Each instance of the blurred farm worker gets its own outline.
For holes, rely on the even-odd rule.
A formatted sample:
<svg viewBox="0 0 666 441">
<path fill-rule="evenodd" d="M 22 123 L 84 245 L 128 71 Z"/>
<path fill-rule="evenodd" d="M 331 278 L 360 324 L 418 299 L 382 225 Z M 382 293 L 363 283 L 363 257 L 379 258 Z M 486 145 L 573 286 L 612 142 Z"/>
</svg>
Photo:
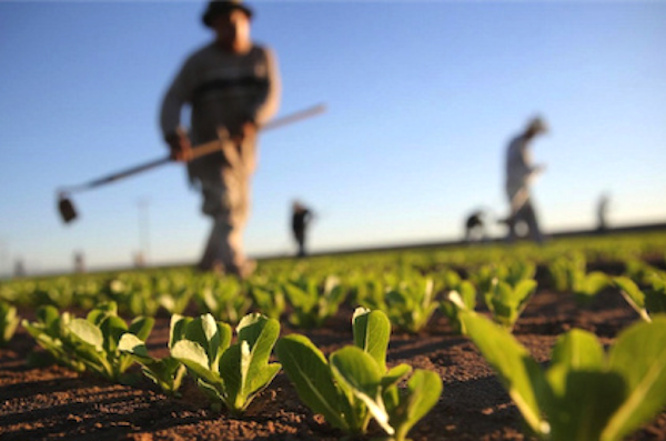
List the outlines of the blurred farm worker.
<svg viewBox="0 0 666 441">
<path fill-rule="evenodd" d="M 186 161 L 190 183 L 201 191 L 203 198 L 202 211 L 213 219 L 213 226 L 198 268 L 204 271 L 222 271 L 245 278 L 252 273 L 255 263 L 247 259 L 243 253 L 242 236 L 249 216 L 250 204 L 250 180 L 256 166 L 257 154 L 256 138 L 258 129 L 274 115 L 278 108 L 280 91 L 279 73 L 274 55 L 269 48 L 253 43 L 250 37 L 250 27 L 253 11 L 239 1 L 210 1 L 202 17 L 203 24 L 214 32 L 214 40 L 192 53 L 186 60 L 170 85 L 162 103 L 160 119 L 161 128 L 174 160 Z M 192 146 L 208 142 L 216 139 L 223 140 L 221 151 L 192 160 Z M 181 111 L 186 104 L 192 108 L 189 134 L 181 124 Z"/>
<path fill-rule="evenodd" d="M 516 229 L 522 224 L 528 227 L 530 238 L 539 243 L 543 243 L 543 237 L 539 227 L 536 214 L 531 201 L 529 187 L 534 178 L 544 170 L 544 166 L 532 164 L 530 146 L 535 137 L 548 131 L 548 126 L 542 118 L 536 117 L 531 120 L 524 131 L 513 139 L 508 146 L 506 160 L 506 190 L 510 206 L 510 214 L 506 222 L 509 228 L 508 239 L 513 241 L 516 237 Z"/>
<path fill-rule="evenodd" d="M 298 246 L 298 250 L 297 257 L 304 257 L 306 254 L 305 246 L 306 238 L 306 230 L 313 217 L 313 212 L 298 201 L 294 201 L 292 205 L 292 231 Z"/>
<path fill-rule="evenodd" d="M 600 198 L 598 203 L 596 212 L 597 216 L 597 232 L 602 233 L 606 231 L 608 227 L 607 220 L 607 215 L 609 202 L 609 198 L 608 194 L 603 194 Z"/>
<path fill-rule="evenodd" d="M 465 224 L 465 241 L 470 242 L 474 240 L 483 240 L 485 237 L 485 226 L 484 219 L 485 213 L 481 210 L 476 210 L 467 217 Z"/>
</svg>

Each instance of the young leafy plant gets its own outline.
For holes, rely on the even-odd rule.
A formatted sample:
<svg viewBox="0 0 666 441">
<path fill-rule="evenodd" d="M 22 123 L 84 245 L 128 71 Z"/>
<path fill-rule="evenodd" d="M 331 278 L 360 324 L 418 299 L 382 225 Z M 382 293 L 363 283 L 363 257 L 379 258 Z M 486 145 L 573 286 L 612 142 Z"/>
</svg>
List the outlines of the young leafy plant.
<svg viewBox="0 0 666 441">
<path fill-rule="evenodd" d="M 661 277 L 655 273 L 651 278 L 651 286 L 641 289 L 630 278 L 621 276 L 613 278 L 614 284 L 619 288 L 621 293 L 628 303 L 636 310 L 643 320 L 650 322 L 652 314 L 662 313 L 666 312 L 666 277 Z"/>
<path fill-rule="evenodd" d="M 638 323 L 622 332 L 607 355 L 595 336 L 587 331 L 574 330 L 560 336 L 553 350 L 550 366 L 544 371 L 524 347 L 507 331 L 474 312 L 464 311 L 460 313 L 469 336 L 489 363 L 496 371 L 500 380 L 517 406 L 531 430 L 544 440 L 559 441 L 619 441 L 652 419 L 666 404 L 666 330 L 666 316 L 660 316 L 651 323 Z"/>
<path fill-rule="evenodd" d="M 13 336 L 17 326 L 19 324 L 20 320 L 16 312 L 17 311 L 15 307 L 5 302 L 0 302 L 0 346 L 5 346 L 10 341 Z"/>
<path fill-rule="evenodd" d="M 56 307 L 49 305 L 38 307 L 36 314 L 37 320 L 34 322 L 29 322 L 25 319 L 20 323 L 35 340 L 53 358 L 48 360 L 49 363 L 56 362 L 77 372 L 81 372 L 85 371 L 85 364 L 76 358 L 75 346 L 71 339 L 68 326 L 72 319 L 71 315 L 67 311 L 60 315 Z M 31 363 L 37 360 L 38 356 L 33 353 L 29 358 Z M 43 363 L 43 358 L 39 363 Z"/>
<path fill-rule="evenodd" d="M 159 359 L 150 356 L 144 341 L 135 335 L 130 333 L 124 333 L 121 338 L 118 345 L 118 349 L 122 352 L 128 354 L 133 360 L 141 365 L 143 374 L 154 382 L 166 393 L 171 396 L 176 395 L 181 385 L 186 369 L 182 363 L 173 357 L 169 356 Z M 180 322 L 187 319 L 175 313 L 171 319 L 168 347 L 172 348 L 175 343 L 183 338 L 184 328 Z"/>
<path fill-rule="evenodd" d="M 117 315 L 117 306 L 115 302 L 109 302 L 101 305 L 91 311 L 86 318 L 73 318 L 66 326 L 69 332 L 69 339 L 74 349 L 75 357 L 80 361 L 91 371 L 111 381 L 119 381 L 122 375 L 131 365 L 133 361 L 130 355 L 119 350 L 119 342 L 122 335 L 128 333 L 135 335 L 139 340 L 146 340 L 154 324 L 154 319 L 149 317 L 137 317 L 128 326 L 124 320 Z"/>
<path fill-rule="evenodd" d="M 473 311 L 476 306 L 476 290 L 473 284 L 468 281 L 461 280 L 458 284 L 453 286 L 444 300 L 440 304 L 440 309 L 444 315 L 448 318 L 450 324 L 456 332 L 464 335 L 465 331 L 464 326 L 459 317 L 459 308 L 455 303 L 462 303 L 466 309 Z M 455 302 L 450 299 L 451 296 L 458 296 L 459 300 Z"/>
<path fill-rule="evenodd" d="M 289 318 L 290 323 L 299 328 L 313 328 L 322 326 L 326 320 L 336 314 L 340 305 L 346 297 L 346 292 L 340 283 L 338 278 L 334 276 L 328 276 L 325 279 L 322 291 L 318 287 L 318 279 L 312 278 L 303 278 L 294 282 L 288 282 L 283 285 L 288 301 L 292 307 L 293 311 Z"/>
<path fill-rule="evenodd" d="M 188 319 L 176 322 L 173 332 L 182 333 L 182 339 L 176 342 L 171 349 L 171 356 L 184 364 L 195 376 L 201 389 L 216 403 L 221 403 L 234 415 L 241 415 L 258 393 L 268 386 L 280 369 L 280 364 L 268 362 L 273 347 L 279 335 L 280 329 L 279 322 L 257 313 L 244 316 L 236 328 L 238 339 L 237 343 L 230 346 L 231 338 L 231 327 L 221 322 L 216 322 L 209 313 L 196 319 Z"/>
<path fill-rule="evenodd" d="M 249 311 L 252 303 L 251 299 L 244 293 L 241 283 L 235 278 L 231 277 L 223 278 L 204 279 L 205 285 L 200 291 L 197 299 L 204 311 L 212 314 L 215 318 L 224 322 L 235 324 Z"/>
<path fill-rule="evenodd" d="M 511 330 L 518 318 L 525 308 L 528 301 L 534 293 L 537 286 L 537 281 L 530 279 L 520 280 L 514 287 L 507 283 L 494 278 L 492 282 L 490 290 L 485 293 L 485 301 L 488 308 L 492 315 L 494 321 L 507 329 Z"/>
<path fill-rule="evenodd" d="M 413 275 L 403 280 L 399 285 L 392 288 L 385 294 L 386 307 L 386 311 L 392 324 L 396 325 L 400 329 L 415 333 L 424 328 L 437 308 L 438 304 L 434 297 L 434 283 L 432 279 L 424 277 L 420 275 Z"/>
<path fill-rule="evenodd" d="M 365 433 L 370 419 L 374 418 L 391 439 L 402 441 L 411 427 L 435 405 L 441 393 L 442 383 L 438 375 L 432 372 L 417 370 L 407 384 L 407 388 L 400 390 L 396 385 L 410 374 L 411 367 L 403 363 L 387 371 L 385 359 L 390 333 L 390 322 L 383 312 L 357 308 L 353 317 L 354 345 L 345 347 L 331 354 L 328 362 L 319 349 L 305 336 L 291 334 L 279 340 L 276 351 L 287 375 L 294 384 L 301 400 L 315 412 L 322 414 L 331 425 L 349 434 L 356 435 Z"/>
</svg>

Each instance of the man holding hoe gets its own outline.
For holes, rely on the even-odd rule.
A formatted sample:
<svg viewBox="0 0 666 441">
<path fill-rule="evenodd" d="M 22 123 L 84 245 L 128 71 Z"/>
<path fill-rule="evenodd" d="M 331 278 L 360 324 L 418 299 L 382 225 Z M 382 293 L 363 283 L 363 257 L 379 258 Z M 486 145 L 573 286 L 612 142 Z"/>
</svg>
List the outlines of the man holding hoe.
<svg viewBox="0 0 666 441">
<path fill-rule="evenodd" d="M 202 211 L 213 219 L 213 226 L 203 255 L 197 267 L 204 271 L 222 271 L 245 278 L 253 272 L 255 264 L 243 255 L 242 234 L 248 219 L 250 202 L 250 180 L 256 166 L 256 141 L 258 129 L 274 115 L 279 105 L 280 85 L 278 69 L 271 49 L 253 44 L 250 38 L 250 23 L 254 12 L 238 0 L 209 1 L 202 18 L 204 24 L 214 32 L 214 40 L 189 56 L 171 84 L 162 103 L 160 120 L 161 128 L 174 160 L 186 162 L 191 183 L 201 190 L 203 198 Z M 217 139 L 221 140 L 221 151 L 194 159 L 191 145 L 198 145 Z M 181 125 L 180 114 L 185 104 L 191 106 L 191 125 L 189 135 Z"/>
</svg>

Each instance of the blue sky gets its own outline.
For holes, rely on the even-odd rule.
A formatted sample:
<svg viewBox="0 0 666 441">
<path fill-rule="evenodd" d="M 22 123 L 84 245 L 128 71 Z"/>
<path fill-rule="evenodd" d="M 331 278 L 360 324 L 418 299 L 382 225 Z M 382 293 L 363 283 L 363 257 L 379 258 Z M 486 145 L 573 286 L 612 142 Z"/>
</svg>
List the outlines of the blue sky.
<svg viewBox="0 0 666 441">
<path fill-rule="evenodd" d="M 299 197 L 319 214 L 311 232 L 311 249 L 320 250 L 461 238 L 464 216 L 477 207 L 488 207 L 496 217 L 507 213 L 502 184 L 505 143 L 537 112 L 545 116 L 553 131 L 534 143 L 534 159 L 548 168 L 532 189 L 544 231 L 595 226 L 594 207 L 603 192 L 611 194 L 609 221 L 615 225 L 666 220 L 666 56 L 666 2 L 254 2 L 253 39 L 275 48 L 283 81 L 281 116 L 323 101 L 329 108 L 325 115 L 262 135 L 260 165 L 253 182 L 253 213 L 245 237 L 248 253 L 262 255 L 294 251 L 288 228 L 290 201 Z M 158 132 L 157 113 L 162 95 L 186 55 L 211 39 L 199 21 L 205 2 L 0 2 L 0 147 L 4 156 L 0 168 L 0 274 L 10 271 L 16 258 L 23 259 L 29 272 L 71 269 L 73 252 L 83 250 L 89 267 L 128 265 L 140 245 L 138 200 L 148 200 L 151 263 L 196 261 L 208 233 L 208 220 L 199 213 L 199 195 L 187 188 L 183 170 L 175 164 L 72 197 L 81 219 L 64 227 L 55 208 L 56 187 L 76 184 L 167 154 Z"/>
</svg>

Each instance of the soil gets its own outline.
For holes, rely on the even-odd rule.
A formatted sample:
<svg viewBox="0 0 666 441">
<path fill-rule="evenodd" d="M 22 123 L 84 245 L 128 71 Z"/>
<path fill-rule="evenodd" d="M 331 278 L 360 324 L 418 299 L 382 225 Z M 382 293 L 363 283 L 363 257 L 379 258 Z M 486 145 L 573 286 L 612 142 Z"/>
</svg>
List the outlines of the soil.
<svg viewBox="0 0 666 441">
<path fill-rule="evenodd" d="M 65 438 L 69 440 L 275 440 L 338 440 L 344 436 L 300 403 L 295 391 L 284 374 L 280 373 L 266 390 L 254 400 L 244 418 L 238 419 L 210 409 L 207 400 L 187 377 L 180 398 L 168 398 L 143 377 L 133 386 L 112 384 L 87 374 L 80 375 L 61 367 L 29 368 L 24 360 L 32 350 L 40 351 L 26 332 L 20 328 L 8 347 L 0 350 L 0 440 L 33 440 Z M 522 420 L 520 414 L 490 368 L 469 340 L 454 334 L 443 316 L 435 315 L 424 333 L 417 335 L 393 333 L 388 354 L 389 366 L 402 362 L 437 372 L 444 381 L 444 392 L 432 411 L 411 430 L 410 435 L 413 440 L 532 440 L 522 434 Z M 547 362 L 557 335 L 572 328 L 580 328 L 596 333 L 604 344 L 610 344 L 620 330 L 639 318 L 614 289 L 599 294 L 590 305 L 580 309 L 571 295 L 541 290 L 534 297 L 518 322 L 514 333 L 539 362 Z M 343 308 L 324 328 L 305 332 L 325 354 L 351 343 L 351 308 Z M 631 436 L 630 440 L 666 440 L 666 411 L 646 427 Z M 149 340 L 149 348 L 157 356 L 165 356 L 169 319 L 159 317 Z M 372 426 L 366 439 L 383 436 L 379 428 Z M 301 332 L 283 325 L 283 333 Z"/>
</svg>

